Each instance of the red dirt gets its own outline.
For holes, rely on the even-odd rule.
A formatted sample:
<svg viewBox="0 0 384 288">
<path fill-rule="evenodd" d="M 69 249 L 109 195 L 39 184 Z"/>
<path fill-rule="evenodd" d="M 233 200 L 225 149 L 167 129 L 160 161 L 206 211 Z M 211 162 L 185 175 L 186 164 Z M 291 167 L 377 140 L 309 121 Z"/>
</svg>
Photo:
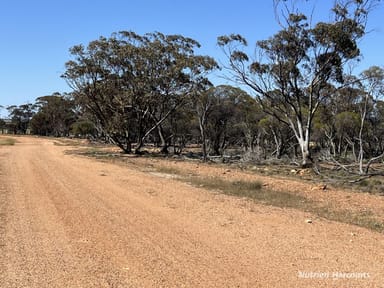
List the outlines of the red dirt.
<svg viewBox="0 0 384 288">
<path fill-rule="evenodd" d="M 310 214 L 288 209 L 268 207 L 246 200 L 207 191 L 170 179 L 135 169 L 135 165 L 117 165 L 65 154 L 67 147 L 57 146 L 49 139 L 22 137 L 15 146 L 0 146 L 0 287 L 11 287 L 384 287 L 384 235 L 351 225 L 317 219 L 307 224 Z M 179 164 L 169 161 L 167 165 L 179 165 L 184 169 L 230 177 L 257 177 L 250 174 L 190 163 Z M 364 205 L 378 212 L 383 211 L 383 202 L 378 202 L 379 196 L 351 193 L 350 197 L 345 197 L 344 205 Z M 294 184 L 298 193 L 313 194 L 306 183 L 260 176 L 263 182 L 276 188 Z M 323 192 L 325 202 L 341 198 L 337 191 Z M 134 161 L 150 161 L 140 159 Z"/>
</svg>

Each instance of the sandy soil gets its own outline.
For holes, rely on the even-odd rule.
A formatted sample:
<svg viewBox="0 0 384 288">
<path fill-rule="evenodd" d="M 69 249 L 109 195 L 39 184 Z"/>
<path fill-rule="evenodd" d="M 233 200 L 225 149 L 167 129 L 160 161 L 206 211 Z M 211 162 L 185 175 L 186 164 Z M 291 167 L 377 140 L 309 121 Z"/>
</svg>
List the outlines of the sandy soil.
<svg viewBox="0 0 384 288">
<path fill-rule="evenodd" d="M 268 207 L 245 200 L 199 189 L 182 182 L 135 169 L 135 165 L 118 165 L 70 155 L 64 152 L 69 148 L 54 145 L 53 140 L 24 137 L 14 146 L 0 146 L 0 287 L 236 287 L 384 287 L 384 235 L 354 226 L 318 219 L 310 223 L 305 222 L 311 215 L 298 211 Z M 232 171 L 221 171 L 203 165 L 185 164 L 184 169 L 194 169 L 203 173 L 225 173 L 231 175 Z M 382 211 L 381 202 L 372 205 L 378 199 L 362 195 L 373 210 Z M 275 179 L 265 178 L 269 185 L 278 185 Z M 303 193 L 310 193 L 308 187 L 296 188 Z M 347 197 L 344 205 L 353 205 Z"/>
<path fill-rule="evenodd" d="M 185 161 L 162 159 L 139 158 L 132 160 L 127 160 L 128 164 L 145 166 L 150 167 L 165 167 L 171 170 L 174 169 L 181 171 L 185 174 L 191 174 L 206 177 L 220 177 L 230 181 L 244 180 L 249 181 L 259 181 L 267 188 L 272 190 L 290 193 L 303 196 L 322 205 L 333 207 L 337 209 L 357 212 L 371 212 L 380 221 L 384 222 L 384 198 L 383 196 L 357 192 L 336 188 L 323 182 L 305 181 L 291 177 L 267 176 L 244 170 L 226 165 L 208 164 L 196 163 Z M 305 174 L 308 171 L 303 170 Z M 295 178 L 300 178 L 300 175 Z"/>
</svg>

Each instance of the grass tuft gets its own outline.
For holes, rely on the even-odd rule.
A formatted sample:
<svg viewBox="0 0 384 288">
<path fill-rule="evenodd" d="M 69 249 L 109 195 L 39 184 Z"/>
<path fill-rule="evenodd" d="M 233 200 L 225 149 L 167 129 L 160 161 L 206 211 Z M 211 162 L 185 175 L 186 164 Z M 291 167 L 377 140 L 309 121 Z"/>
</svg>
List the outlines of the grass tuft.
<svg viewBox="0 0 384 288">
<path fill-rule="evenodd" d="M 353 211 L 340 209 L 329 205 L 325 205 L 297 194 L 269 189 L 263 186 L 262 182 L 258 181 L 244 181 L 246 180 L 231 181 L 218 177 L 208 177 L 186 172 L 176 167 L 172 167 L 153 164 L 150 169 L 162 173 L 171 174 L 181 176 L 175 179 L 179 181 L 186 182 L 196 187 L 200 187 L 237 197 L 243 197 L 251 199 L 264 205 L 268 205 L 283 208 L 290 208 L 309 213 L 321 218 L 358 226 L 382 233 L 384 233 L 384 222 L 378 219 L 375 214 L 370 211 Z M 91 148 L 84 151 L 78 153 L 78 154 L 96 158 L 101 160 L 111 158 L 124 161 L 118 155 L 95 148 Z M 377 180 L 373 183 L 381 188 L 384 184 L 384 180 L 380 181 Z M 371 188 L 372 182 L 363 182 L 362 186 L 366 185 Z M 147 171 L 147 167 L 142 171 Z"/>
<path fill-rule="evenodd" d="M 161 166 L 156 168 L 156 171 L 160 173 L 169 174 L 181 175 L 183 174 L 181 170 L 176 168 L 177 167 L 169 167 L 165 166 Z"/>
<path fill-rule="evenodd" d="M 366 228 L 375 231 L 382 233 L 384 232 L 384 223 L 377 219 L 374 214 L 370 211 L 353 211 L 336 209 L 328 206 L 313 206 L 309 211 L 321 217 L 333 221 L 354 225 Z"/>
<path fill-rule="evenodd" d="M 16 142 L 16 140 L 12 138 L 0 138 L 0 146 L 11 146 L 15 144 Z"/>
<path fill-rule="evenodd" d="M 109 159 L 113 159 L 120 155 L 119 154 L 107 151 L 102 150 L 98 148 L 90 147 L 92 148 L 88 148 L 80 152 L 75 152 L 73 153 L 77 154 L 92 158 L 108 160 Z"/>
<path fill-rule="evenodd" d="M 240 197 L 245 197 L 261 203 L 265 205 L 269 205 L 282 208 L 291 208 L 314 214 L 321 218 L 358 226 L 382 233 L 384 232 L 384 223 L 378 220 L 372 212 L 368 211 L 351 211 L 338 209 L 334 207 L 326 206 L 320 204 L 303 196 L 290 193 L 272 190 L 264 188 L 261 182 L 257 181 L 228 181 L 218 178 L 201 178 L 193 178 L 190 182 L 195 186 L 213 190 L 218 190 L 225 194 Z"/>
<path fill-rule="evenodd" d="M 201 177 L 189 179 L 189 181 L 192 185 L 212 190 L 219 190 L 225 194 L 240 197 L 245 197 L 262 203 L 266 205 L 270 205 L 280 207 L 299 208 L 303 206 L 303 204 L 309 202 L 306 198 L 302 196 L 290 193 L 272 190 L 263 188 L 262 182 L 258 181 L 246 181 L 242 180 L 238 181 L 229 181 L 218 178 L 208 178 Z"/>
</svg>

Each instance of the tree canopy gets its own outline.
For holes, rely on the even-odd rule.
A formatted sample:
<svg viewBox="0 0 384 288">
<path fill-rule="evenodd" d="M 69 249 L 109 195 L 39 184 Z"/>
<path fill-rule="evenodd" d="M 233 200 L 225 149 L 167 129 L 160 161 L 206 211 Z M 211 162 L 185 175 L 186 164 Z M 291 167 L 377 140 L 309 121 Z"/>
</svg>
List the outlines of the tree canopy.
<svg viewBox="0 0 384 288">
<path fill-rule="evenodd" d="M 205 74 L 218 66 L 211 57 L 195 55 L 193 50 L 201 45 L 196 41 L 179 35 L 165 35 L 158 32 L 141 35 L 131 32 L 124 31 L 115 34 L 108 38 L 101 38 L 90 43 L 86 48 L 81 45 L 73 47 L 70 52 L 75 59 L 66 63 L 67 70 L 63 76 L 74 90 L 73 95 L 76 101 L 95 116 L 99 126 L 109 138 L 127 153 L 131 152 L 133 140 L 138 143 L 136 151 L 140 149 L 145 138 L 155 129 L 160 129 L 163 122 L 181 106 L 185 104 L 187 100 L 200 85 L 210 84 Z"/>
<path fill-rule="evenodd" d="M 328 22 L 320 22 L 312 26 L 307 16 L 297 11 L 288 11 L 288 15 L 284 15 L 285 22 L 281 30 L 267 40 L 258 41 L 256 46 L 257 54 L 261 55 L 260 59 L 253 59 L 240 48 L 247 45 L 247 41 L 240 35 L 218 36 L 218 45 L 222 47 L 228 57 L 229 63 L 228 67 L 237 81 L 251 88 L 265 112 L 273 116 L 291 128 L 301 149 L 303 166 L 310 165 L 312 161 L 310 147 L 313 120 L 320 105 L 325 102 L 334 88 L 344 84 L 344 65 L 359 56 L 358 40 L 365 34 L 365 26 L 368 13 L 373 1 L 336 1 L 332 12 L 335 20 Z"/>
<path fill-rule="evenodd" d="M 210 73 L 220 68 L 213 57 L 198 54 L 199 42 L 182 35 L 167 35 L 157 32 L 140 35 L 131 31 L 123 31 L 72 47 L 63 77 L 72 89 L 71 93 L 55 93 L 37 98 L 36 103 L 7 107 L 10 118 L 0 122 L 0 130 L 23 135 L 27 130 L 39 135 L 87 137 L 113 143 L 126 153 L 142 153 L 148 143 L 166 155 L 173 146 L 173 152 L 179 154 L 188 145 L 198 145 L 200 150 L 197 155 L 206 161 L 215 157 L 223 157 L 227 153 L 246 160 L 287 159 L 304 167 L 312 166 L 316 161 L 330 160 L 348 170 L 342 163 L 354 163 L 355 172 L 367 175 L 374 162 L 384 158 L 384 68 L 380 64 L 353 75 L 350 64 L 358 64 L 361 57 L 359 43 L 366 33 L 366 25 L 369 13 L 380 0 L 335 0 L 329 20 L 313 23 L 312 15 L 304 14 L 294 5 L 301 1 L 275 0 L 274 5 L 280 28 L 275 34 L 256 43 L 255 54 L 247 53 L 247 39 L 238 34 L 219 36 L 217 42 L 228 58 L 223 67 L 229 73 L 219 72 L 224 76 L 229 76 L 231 84 L 214 86 L 210 81 Z M 302 1 L 308 6 L 312 1 Z"/>
</svg>

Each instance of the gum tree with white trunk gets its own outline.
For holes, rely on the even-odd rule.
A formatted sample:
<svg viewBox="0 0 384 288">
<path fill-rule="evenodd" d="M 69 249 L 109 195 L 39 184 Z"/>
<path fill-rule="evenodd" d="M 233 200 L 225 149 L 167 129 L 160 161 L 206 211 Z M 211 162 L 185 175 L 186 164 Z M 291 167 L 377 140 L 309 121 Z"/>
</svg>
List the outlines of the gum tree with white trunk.
<svg viewBox="0 0 384 288">
<path fill-rule="evenodd" d="M 312 16 L 302 14 L 293 6 L 297 1 L 275 1 L 276 12 L 282 7 L 281 11 L 286 11 L 277 15 L 277 19 L 285 19 L 279 22 L 281 30 L 268 39 L 257 42 L 255 52 L 256 57 L 252 57 L 246 52 L 247 40 L 240 35 L 235 34 L 218 37 L 218 45 L 221 46 L 228 59 L 227 67 L 231 74 L 231 78 L 239 83 L 248 87 L 253 91 L 255 97 L 266 112 L 287 125 L 292 129 L 301 152 L 301 167 L 311 167 L 313 163 L 310 146 L 314 118 L 319 107 L 329 96 L 330 86 L 344 86 L 343 71 L 346 64 L 360 56 L 358 42 L 365 34 L 366 23 L 369 12 L 378 1 L 346 0 L 336 1 L 331 13 L 334 19 L 326 22 L 311 23 Z M 305 1 L 306 5 L 312 1 Z"/>
</svg>

